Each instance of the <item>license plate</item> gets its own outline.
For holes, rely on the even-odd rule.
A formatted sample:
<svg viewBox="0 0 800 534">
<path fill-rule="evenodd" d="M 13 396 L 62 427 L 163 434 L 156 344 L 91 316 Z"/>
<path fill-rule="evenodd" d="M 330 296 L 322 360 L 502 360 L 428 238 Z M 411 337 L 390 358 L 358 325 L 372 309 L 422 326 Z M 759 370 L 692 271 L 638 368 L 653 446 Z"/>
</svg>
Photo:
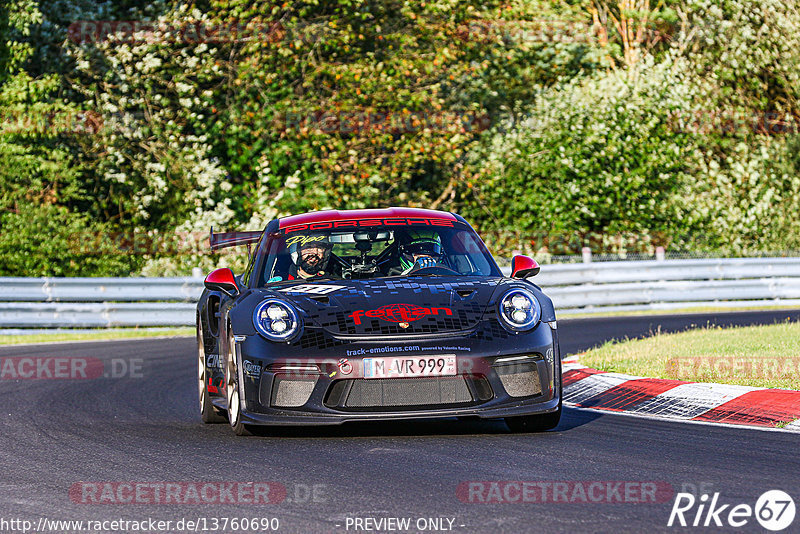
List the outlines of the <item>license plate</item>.
<svg viewBox="0 0 800 534">
<path fill-rule="evenodd" d="M 446 355 L 445 356 L 395 357 L 367 358 L 363 359 L 363 378 L 393 378 L 416 377 L 453 376 L 456 374 L 456 355 Z"/>
</svg>

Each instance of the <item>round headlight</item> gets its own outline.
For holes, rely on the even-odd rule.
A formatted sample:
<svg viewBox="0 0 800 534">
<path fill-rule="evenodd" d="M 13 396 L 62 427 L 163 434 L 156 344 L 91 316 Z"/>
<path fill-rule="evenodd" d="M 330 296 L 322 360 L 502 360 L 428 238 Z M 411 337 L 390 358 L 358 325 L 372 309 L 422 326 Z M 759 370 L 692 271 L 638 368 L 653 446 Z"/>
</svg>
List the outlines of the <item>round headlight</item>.
<svg viewBox="0 0 800 534">
<path fill-rule="evenodd" d="M 293 307 L 285 302 L 275 299 L 268 299 L 258 305 L 254 311 L 253 318 L 254 325 L 257 331 L 263 336 L 272 341 L 287 341 L 296 335 L 299 331 L 301 327 L 300 321 L 297 313 Z"/>
<path fill-rule="evenodd" d="M 513 289 L 504 294 L 499 303 L 499 314 L 502 320 L 507 326 L 513 330 L 518 331 L 528 330 L 537 324 L 541 316 L 541 310 L 538 301 L 532 293 L 524 289 L 521 288 L 517 289 Z"/>
<path fill-rule="evenodd" d="M 287 312 L 285 308 L 276 304 L 273 304 L 266 308 L 268 318 L 272 320 L 277 320 L 285 318 L 287 316 Z"/>
</svg>

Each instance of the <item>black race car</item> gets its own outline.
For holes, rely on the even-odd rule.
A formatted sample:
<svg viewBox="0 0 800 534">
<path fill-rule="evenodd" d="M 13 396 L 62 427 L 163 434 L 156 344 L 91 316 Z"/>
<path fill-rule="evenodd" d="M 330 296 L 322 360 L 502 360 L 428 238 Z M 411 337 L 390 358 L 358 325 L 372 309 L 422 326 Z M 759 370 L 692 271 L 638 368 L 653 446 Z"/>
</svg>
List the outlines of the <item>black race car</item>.
<svg viewBox="0 0 800 534">
<path fill-rule="evenodd" d="M 467 222 L 457 214 L 421 209 L 394 208 L 388 209 L 317 212 L 272 220 L 262 232 L 211 233 L 211 249 L 245 244 L 252 248 L 245 272 L 236 277 L 230 269 L 218 269 L 209 274 L 197 310 L 199 401 L 202 420 L 207 423 L 228 422 L 238 435 L 247 434 L 252 425 L 320 425 L 356 421 L 465 416 L 503 418 L 513 431 L 544 431 L 558 425 L 562 403 L 561 366 L 555 314 L 551 300 L 526 278 L 539 273 L 537 262 L 522 255 L 512 260 L 512 278 L 504 277 L 480 238 Z"/>
</svg>

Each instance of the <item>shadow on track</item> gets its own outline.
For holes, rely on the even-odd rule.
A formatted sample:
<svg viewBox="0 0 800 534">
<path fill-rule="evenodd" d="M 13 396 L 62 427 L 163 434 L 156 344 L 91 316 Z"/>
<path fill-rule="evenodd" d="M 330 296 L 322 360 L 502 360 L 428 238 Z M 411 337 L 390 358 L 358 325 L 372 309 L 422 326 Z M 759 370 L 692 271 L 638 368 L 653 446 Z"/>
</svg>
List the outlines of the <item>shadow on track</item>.
<svg viewBox="0 0 800 534">
<path fill-rule="evenodd" d="M 447 418 L 445 419 L 425 419 L 394 421 L 362 422 L 352 422 L 331 426 L 290 426 L 261 426 L 251 427 L 255 436 L 277 438 L 316 438 L 320 439 L 329 438 L 372 437 L 428 437 L 459 436 L 497 434 L 511 434 L 502 420 L 482 420 L 475 418 Z"/>
<path fill-rule="evenodd" d="M 540 436 L 556 433 L 566 432 L 587 424 L 602 417 L 602 414 L 565 407 L 560 423 L 554 430 L 540 433 L 518 434 L 512 433 L 501 419 L 486 420 L 475 417 L 407 420 L 403 421 L 351 422 L 340 425 L 324 426 L 259 426 L 251 427 L 254 437 L 275 438 L 300 438 L 333 439 L 367 437 L 430 437 L 500 435 Z"/>
</svg>

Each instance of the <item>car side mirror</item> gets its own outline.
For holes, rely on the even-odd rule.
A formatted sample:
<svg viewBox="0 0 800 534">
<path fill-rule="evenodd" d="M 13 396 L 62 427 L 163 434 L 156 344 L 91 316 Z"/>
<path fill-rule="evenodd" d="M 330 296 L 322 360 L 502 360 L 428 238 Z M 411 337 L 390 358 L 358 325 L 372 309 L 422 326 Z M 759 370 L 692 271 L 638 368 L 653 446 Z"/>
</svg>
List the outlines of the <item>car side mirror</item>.
<svg viewBox="0 0 800 534">
<path fill-rule="evenodd" d="M 540 270 L 539 264 L 532 258 L 522 255 L 517 255 L 512 258 L 511 269 L 513 278 L 524 279 L 538 274 Z"/>
<path fill-rule="evenodd" d="M 239 289 L 236 283 L 232 270 L 228 268 L 221 268 L 213 271 L 205 278 L 204 285 L 207 289 L 215 291 L 220 291 L 232 297 L 238 295 Z"/>
</svg>

